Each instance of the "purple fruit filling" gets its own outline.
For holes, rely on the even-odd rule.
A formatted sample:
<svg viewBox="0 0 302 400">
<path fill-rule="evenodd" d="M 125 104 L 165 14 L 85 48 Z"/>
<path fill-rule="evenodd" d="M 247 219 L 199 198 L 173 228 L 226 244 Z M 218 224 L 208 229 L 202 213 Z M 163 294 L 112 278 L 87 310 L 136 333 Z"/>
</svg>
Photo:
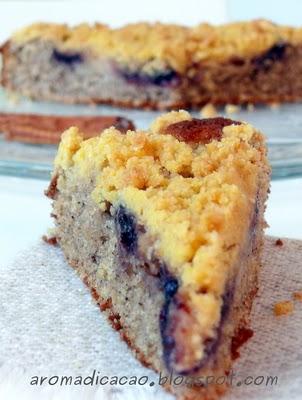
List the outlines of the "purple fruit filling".
<svg viewBox="0 0 302 400">
<path fill-rule="evenodd" d="M 170 273 L 169 274 L 165 266 L 160 269 L 160 279 L 161 287 L 164 293 L 164 303 L 160 313 L 160 319 L 159 317 L 161 335 L 162 337 L 164 360 L 169 369 L 168 363 L 169 355 L 175 346 L 175 340 L 171 335 L 167 335 L 166 332 L 168 328 L 169 320 L 169 313 L 170 305 L 174 297 L 177 293 L 179 285 L 177 279 L 173 277 Z"/>
<path fill-rule="evenodd" d="M 163 70 L 161 71 L 157 71 L 152 74 L 147 74 L 141 71 L 132 71 L 125 69 L 121 69 L 117 69 L 119 75 L 121 76 L 129 83 L 137 85 L 154 85 L 162 87 L 171 86 L 177 86 L 180 80 L 178 74 L 174 70 L 170 69 Z"/>
<path fill-rule="evenodd" d="M 119 206 L 115 213 L 115 225 L 119 242 L 125 251 L 133 254 L 137 249 L 137 235 L 138 237 L 137 231 L 136 218 L 132 214 L 128 212 L 124 206 Z"/>
<path fill-rule="evenodd" d="M 75 65 L 83 62 L 83 56 L 81 53 L 75 52 L 63 52 L 56 49 L 54 49 L 52 53 L 52 59 L 57 62 L 71 67 L 75 66 Z"/>
<path fill-rule="evenodd" d="M 274 62 L 276 62 L 282 60 L 285 55 L 287 49 L 289 45 L 286 43 L 280 42 L 271 47 L 270 49 L 260 56 L 256 57 L 253 59 L 253 63 L 255 66 L 257 70 L 262 70 L 267 71 L 270 69 Z"/>
<path fill-rule="evenodd" d="M 165 278 L 165 282 L 163 283 L 165 296 L 166 300 L 171 299 L 174 297 L 177 292 L 178 288 L 178 281 L 174 278 L 170 276 Z"/>
</svg>

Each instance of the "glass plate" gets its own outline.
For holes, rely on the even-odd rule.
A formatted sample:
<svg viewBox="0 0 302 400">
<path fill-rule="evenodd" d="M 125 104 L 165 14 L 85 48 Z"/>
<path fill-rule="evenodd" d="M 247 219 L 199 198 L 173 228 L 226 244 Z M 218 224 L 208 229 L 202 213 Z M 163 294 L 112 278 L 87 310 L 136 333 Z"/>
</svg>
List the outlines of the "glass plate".
<svg viewBox="0 0 302 400">
<path fill-rule="evenodd" d="M 223 109 L 219 109 L 219 114 L 227 116 L 233 119 L 243 120 L 251 123 L 265 133 L 268 141 L 269 157 L 273 170 L 273 180 L 295 176 L 302 176 L 302 104 L 286 104 L 279 107 L 257 107 L 252 111 L 242 108 L 230 115 L 226 115 Z M 97 106 L 79 105 L 66 105 L 44 102 L 34 102 L 22 98 L 17 100 L 7 95 L 0 88 L 0 112 L 17 112 L 64 115 L 119 115 L 132 119 L 138 128 L 146 129 L 154 118 L 162 112 L 131 110 L 101 105 Z M 56 146 L 48 145 L 35 145 L 4 141 L 3 134 L 0 134 L 0 174 L 48 179 L 52 168 L 52 163 L 56 150 Z M 195 111 L 194 115 L 198 117 L 199 113 Z"/>
</svg>

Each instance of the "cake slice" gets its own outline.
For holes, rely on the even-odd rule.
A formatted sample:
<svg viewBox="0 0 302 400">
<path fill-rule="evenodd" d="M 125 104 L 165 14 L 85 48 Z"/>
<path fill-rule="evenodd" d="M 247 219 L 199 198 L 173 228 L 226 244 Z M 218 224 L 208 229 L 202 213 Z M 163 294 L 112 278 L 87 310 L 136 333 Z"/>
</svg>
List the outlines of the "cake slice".
<svg viewBox="0 0 302 400">
<path fill-rule="evenodd" d="M 173 371 L 173 375 L 192 379 L 202 376 L 222 376 L 230 369 L 234 343 L 238 343 L 238 334 L 248 328 L 250 308 L 257 289 L 257 279 L 265 223 L 263 216 L 269 185 L 270 170 L 267 163 L 265 146 L 262 134 L 248 124 L 221 118 L 197 120 L 184 111 L 169 113 L 158 118 L 148 131 L 128 131 L 125 135 L 115 128 L 106 129 L 97 137 L 86 140 L 77 128 L 72 127 L 63 134 L 56 159 L 52 180 L 47 193 L 53 200 L 53 215 L 56 225 L 56 236 L 66 258 L 88 286 L 113 325 L 118 330 L 140 360 L 165 376 Z M 169 389 L 182 398 L 214 399 L 224 389 L 224 385 L 205 385 L 195 383 L 192 387 L 170 385 Z"/>
<path fill-rule="evenodd" d="M 191 28 L 177 25 L 137 23 L 114 29 L 98 24 L 91 26 L 83 24 L 72 28 L 65 25 L 49 24 L 34 24 L 16 33 L 2 46 L 3 64 L 2 84 L 8 89 L 41 100 L 51 100 L 75 103 L 105 103 L 126 106 L 162 109 L 185 107 L 199 107 L 205 103 L 226 104 L 266 103 L 302 100 L 302 29 L 278 25 L 264 20 L 256 20 L 215 26 L 203 24 Z"/>
</svg>

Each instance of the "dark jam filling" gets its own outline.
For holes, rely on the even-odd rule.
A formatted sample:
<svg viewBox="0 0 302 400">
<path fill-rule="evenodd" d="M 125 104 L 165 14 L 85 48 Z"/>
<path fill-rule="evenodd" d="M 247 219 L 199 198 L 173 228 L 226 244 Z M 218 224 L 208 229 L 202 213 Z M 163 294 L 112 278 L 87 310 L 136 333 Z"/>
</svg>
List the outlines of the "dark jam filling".
<svg viewBox="0 0 302 400">
<path fill-rule="evenodd" d="M 280 42 L 271 47 L 271 48 L 260 56 L 256 57 L 253 59 L 253 63 L 255 66 L 257 70 L 261 70 L 268 71 L 275 62 L 280 61 L 285 57 L 286 51 L 289 46 L 289 44 L 281 42 Z"/>
<path fill-rule="evenodd" d="M 147 74 L 141 71 L 131 71 L 126 69 L 122 69 L 118 68 L 117 70 L 119 75 L 123 77 L 123 79 L 129 83 L 137 85 L 154 85 L 162 87 L 173 86 L 177 86 L 180 80 L 178 74 L 174 70 L 170 69 L 163 70 L 161 71 L 157 71 L 152 74 Z"/>
<path fill-rule="evenodd" d="M 177 344 L 173 334 L 173 327 L 171 330 L 172 313 L 177 313 L 180 309 L 182 307 L 186 308 L 186 305 L 180 301 L 177 294 L 179 286 L 178 281 L 167 272 L 166 269 L 162 269 L 160 278 L 162 287 L 164 294 L 164 304 L 161 310 L 160 317 L 160 329 L 162 338 L 163 350 L 163 356 L 165 364 L 168 370 L 174 371 L 180 375 L 189 375 L 195 373 L 207 363 L 210 358 L 215 356 L 220 340 L 223 324 L 228 314 L 233 296 L 233 289 L 228 289 L 223 297 L 220 325 L 217 328 L 215 337 L 205 342 L 205 347 L 204 356 L 196 363 L 186 370 L 177 370 L 173 364 L 174 354 L 177 350 Z"/>
<path fill-rule="evenodd" d="M 134 254 L 137 249 L 137 243 L 138 239 L 136 219 L 124 206 L 119 206 L 116 211 L 114 219 L 115 221 L 115 225 L 119 242 L 122 248 L 128 253 Z"/>
<path fill-rule="evenodd" d="M 65 65 L 71 67 L 75 66 L 75 65 L 83 62 L 83 56 L 81 53 L 73 52 L 63 52 L 56 49 L 54 49 L 52 53 L 52 59 L 57 62 Z"/>
<path fill-rule="evenodd" d="M 162 339 L 164 362 L 169 370 L 170 356 L 172 352 L 175 347 L 175 341 L 174 337 L 166 333 L 169 327 L 169 316 L 170 306 L 174 298 L 177 293 L 179 285 L 177 279 L 170 274 L 168 272 L 165 266 L 161 268 L 160 275 L 160 279 L 161 287 L 163 291 L 164 295 L 164 303 L 160 313 L 160 330 Z"/>
</svg>

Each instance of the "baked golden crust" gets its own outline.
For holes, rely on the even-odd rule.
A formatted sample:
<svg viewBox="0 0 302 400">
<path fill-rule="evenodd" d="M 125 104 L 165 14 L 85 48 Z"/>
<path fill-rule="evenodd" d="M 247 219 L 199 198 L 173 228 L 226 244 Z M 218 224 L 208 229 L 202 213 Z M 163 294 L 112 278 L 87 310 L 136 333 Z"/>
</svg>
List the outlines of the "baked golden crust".
<svg viewBox="0 0 302 400">
<path fill-rule="evenodd" d="M 132 24 L 116 29 L 112 29 L 105 25 L 97 24 L 90 26 L 86 24 L 79 25 L 71 28 L 66 25 L 40 23 L 32 25 L 15 33 L 11 39 L 16 43 L 22 43 L 37 39 L 54 41 L 57 46 L 65 50 L 72 49 L 81 49 L 88 50 L 97 55 L 103 55 L 111 57 L 121 62 L 137 61 L 142 64 L 151 60 L 163 61 L 163 65 L 167 64 L 177 71 L 182 72 L 195 63 L 214 60 L 227 60 L 233 57 L 240 57 L 249 58 L 266 51 L 276 44 L 284 42 L 296 45 L 302 43 L 302 29 L 285 26 L 280 26 L 265 20 L 254 20 L 256 21 L 234 23 L 217 26 L 202 24 L 192 28 L 182 26 L 157 23 L 153 24 L 144 23 Z"/>
</svg>

